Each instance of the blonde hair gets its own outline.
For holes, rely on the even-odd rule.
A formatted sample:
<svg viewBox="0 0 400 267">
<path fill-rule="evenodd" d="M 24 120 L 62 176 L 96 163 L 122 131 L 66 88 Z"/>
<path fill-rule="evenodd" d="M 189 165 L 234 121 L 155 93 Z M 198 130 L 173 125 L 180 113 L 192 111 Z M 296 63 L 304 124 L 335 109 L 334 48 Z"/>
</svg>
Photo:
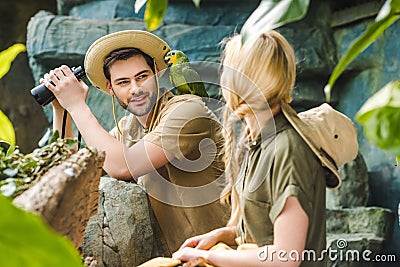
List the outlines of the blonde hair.
<svg viewBox="0 0 400 267">
<path fill-rule="evenodd" d="M 296 67 L 294 51 L 292 47 L 282 35 L 275 31 L 269 31 L 256 38 L 249 40 L 242 44 L 240 35 L 235 35 L 226 42 L 222 58 L 222 65 L 223 69 L 221 77 L 221 86 L 224 97 L 226 101 L 226 108 L 224 113 L 225 141 L 225 173 L 227 181 L 227 185 L 221 195 L 221 201 L 231 202 L 231 217 L 227 225 L 234 226 L 238 223 L 241 216 L 239 206 L 239 197 L 235 186 L 239 169 L 236 151 L 235 123 L 246 116 L 252 114 L 256 111 L 271 109 L 277 106 L 283 101 L 287 103 L 291 102 L 291 91 L 295 83 Z"/>
</svg>

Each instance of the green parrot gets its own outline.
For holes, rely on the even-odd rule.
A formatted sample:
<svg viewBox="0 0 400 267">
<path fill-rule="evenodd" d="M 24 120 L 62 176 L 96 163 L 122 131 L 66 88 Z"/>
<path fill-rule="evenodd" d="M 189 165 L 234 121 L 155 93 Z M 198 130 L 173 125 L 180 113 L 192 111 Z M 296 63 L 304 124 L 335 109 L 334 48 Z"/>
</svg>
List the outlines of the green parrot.
<svg viewBox="0 0 400 267">
<path fill-rule="evenodd" d="M 169 76 L 171 84 L 176 88 L 179 95 L 186 94 L 191 94 L 196 95 L 202 97 L 208 97 L 208 94 L 201 79 L 199 75 L 191 66 L 188 58 L 182 51 L 176 50 L 172 50 L 167 53 L 164 59 L 166 63 L 170 68 L 170 74 Z"/>
</svg>

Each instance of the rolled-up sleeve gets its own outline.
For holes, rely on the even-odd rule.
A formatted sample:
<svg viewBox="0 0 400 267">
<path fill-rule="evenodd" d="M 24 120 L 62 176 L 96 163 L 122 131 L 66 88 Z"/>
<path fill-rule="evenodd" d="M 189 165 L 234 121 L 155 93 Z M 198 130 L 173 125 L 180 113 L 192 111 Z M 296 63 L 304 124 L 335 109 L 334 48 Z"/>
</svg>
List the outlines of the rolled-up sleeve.
<svg viewBox="0 0 400 267">
<path fill-rule="evenodd" d="M 280 177 L 273 177 L 273 181 L 276 183 L 272 192 L 273 204 L 269 214 L 270 220 L 274 223 L 276 219 L 282 211 L 288 197 L 292 196 L 297 198 L 303 209 L 309 218 L 310 218 L 313 212 L 313 202 L 312 198 L 314 189 L 313 180 L 309 177 L 305 177 L 305 175 L 309 176 L 316 171 L 314 167 L 317 161 L 313 160 L 314 156 L 311 151 L 306 145 L 299 146 L 291 145 L 293 144 L 292 140 L 287 139 L 288 140 L 277 140 L 277 151 L 275 155 L 273 171 L 273 175 Z M 282 142 L 287 144 L 285 145 L 278 145 Z M 286 139 L 286 135 L 282 139 Z"/>
</svg>

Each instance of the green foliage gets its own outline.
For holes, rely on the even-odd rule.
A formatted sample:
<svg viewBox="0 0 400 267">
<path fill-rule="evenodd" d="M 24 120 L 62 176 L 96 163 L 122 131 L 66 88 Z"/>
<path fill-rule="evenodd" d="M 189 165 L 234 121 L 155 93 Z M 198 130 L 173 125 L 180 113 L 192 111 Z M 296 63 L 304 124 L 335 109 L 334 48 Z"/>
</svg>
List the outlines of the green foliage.
<svg viewBox="0 0 400 267">
<path fill-rule="evenodd" d="M 200 8 L 200 2 L 202 1 L 198 0 L 192 0 L 192 1 L 196 8 Z"/>
<path fill-rule="evenodd" d="M 310 0 L 262 0 L 260 4 L 254 12 L 250 16 L 246 21 L 241 30 L 242 42 L 243 44 L 249 39 L 256 37 L 267 31 L 301 19 L 306 15 L 309 5 Z"/>
<path fill-rule="evenodd" d="M 65 238 L 60 236 L 51 230 L 40 217 L 25 212 L 12 205 L 12 203 L 0 194 L 0 212 L 1 216 L 0 225 L 0 266 L 15 267 L 41 267 L 45 266 L 72 267 L 80 267 L 84 266 L 78 253 L 70 242 Z"/>
<path fill-rule="evenodd" d="M 144 19 L 146 27 L 147 30 L 151 31 L 156 29 L 161 25 L 162 21 L 167 9 L 168 4 L 168 0 L 148 0 L 147 2 L 146 9 L 144 15 Z"/>
<path fill-rule="evenodd" d="M 31 184 L 39 178 L 52 167 L 64 161 L 73 153 L 77 143 L 77 139 L 60 139 L 57 130 L 52 135 L 48 142 L 48 144 L 36 149 L 31 153 L 24 155 L 13 144 L 6 150 L 4 147 L 0 147 L 0 194 L 13 198 L 17 196 L 29 188 Z"/>
<path fill-rule="evenodd" d="M 145 26 L 148 31 L 151 31 L 157 29 L 161 24 L 166 12 L 168 5 L 168 0 L 136 0 L 134 5 L 135 13 L 138 13 L 141 8 L 146 4 L 146 8 L 144 16 Z M 199 8 L 201 0 L 192 0 L 192 1 L 196 8 Z"/>
<path fill-rule="evenodd" d="M 248 39 L 254 36 L 257 36 L 267 31 L 301 19 L 306 15 L 310 0 L 262 0 L 258 8 L 253 12 L 244 25 L 241 31 L 243 44 Z M 136 14 L 146 3 L 146 7 L 144 19 L 147 30 L 151 31 L 157 29 L 160 25 L 166 12 L 168 4 L 168 0 L 136 0 L 134 6 Z M 199 9 L 201 0 L 192 0 L 193 4 Z"/>
<path fill-rule="evenodd" d="M 21 154 L 15 145 L 15 134 L 13 126 L 5 114 L 0 109 L 0 139 L 6 142 L 0 142 L 0 210 L 1 217 L 0 224 L 0 266 L 15 267 L 34 267 L 51 266 L 80 267 L 84 266 L 78 253 L 70 242 L 65 238 L 60 236 L 51 230 L 40 217 L 25 212 L 12 205 L 1 193 L 5 193 L 7 196 L 14 197 L 29 187 L 30 183 L 52 166 L 58 163 L 63 156 L 72 151 L 76 144 L 71 140 L 56 141 L 27 155 Z M 25 44 L 16 44 L 0 53 L 0 79 L 9 71 L 12 62 L 18 54 L 26 50 Z"/>
<path fill-rule="evenodd" d="M 141 8 L 147 3 L 147 0 L 136 0 L 134 5 L 135 13 L 138 13 Z"/>
<path fill-rule="evenodd" d="M 396 80 L 386 85 L 379 91 L 367 100 L 367 101 L 361 108 L 356 115 L 356 120 L 362 124 L 363 124 L 366 137 L 373 143 L 382 149 L 394 154 L 395 155 L 400 156 L 400 86 L 400 80 Z"/>
<path fill-rule="evenodd" d="M 12 62 L 20 52 L 26 51 L 25 45 L 17 43 L 5 50 L 0 52 L 0 79 L 9 71 Z M 12 124 L 6 115 L 0 110 L 0 141 L 5 141 L 13 145 L 16 143 L 15 137 L 15 133 L 14 128 Z"/>
<path fill-rule="evenodd" d="M 11 122 L 5 114 L 0 110 L 0 141 L 4 141 L 14 145 L 16 141 L 15 137 L 15 133 L 14 128 Z"/>
<path fill-rule="evenodd" d="M 25 45 L 18 43 L 17 43 L 5 50 L 0 52 L 0 79 L 8 72 L 11 66 L 11 64 L 18 54 L 22 52 L 26 51 L 26 49 Z"/>
<path fill-rule="evenodd" d="M 344 55 L 343 55 L 334 69 L 324 90 L 326 97 L 326 101 L 330 102 L 331 91 L 336 81 L 350 63 L 362 52 L 371 44 L 391 25 L 398 19 L 400 18 L 400 0 L 387 0 L 379 12 L 375 20 L 360 37 L 353 41 L 349 48 Z"/>
</svg>

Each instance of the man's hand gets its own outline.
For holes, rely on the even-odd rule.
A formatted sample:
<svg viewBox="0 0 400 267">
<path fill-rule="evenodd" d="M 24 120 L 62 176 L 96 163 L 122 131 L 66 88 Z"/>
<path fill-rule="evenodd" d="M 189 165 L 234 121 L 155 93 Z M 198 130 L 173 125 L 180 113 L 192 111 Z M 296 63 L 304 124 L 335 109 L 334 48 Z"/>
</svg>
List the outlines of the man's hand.
<svg viewBox="0 0 400 267">
<path fill-rule="evenodd" d="M 53 106 L 53 111 L 57 113 L 60 112 L 64 111 L 64 109 L 59 103 L 57 99 L 55 99 L 51 102 L 52 108 Z M 40 78 L 39 82 L 41 83 L 39 84 L 44 84 L 46 79 L 48 79 L 49 74 L 47 72 L 44 76 L 44 78 Z"/>
<path fill-rule="evenodd" d="M 69 67 L 63 64 L 62 66 L 51 71 L 50 71 L 49 75 L 46 75 L 43 81 L 46 87 L 53 92 L 61 106 L 70 111 L 75 107 L 85 103 L 88 92 L 89 87 L 83 82 L 77 80 L 77 79 Z M 58 107 L 53 105 L 56 109 Z"/>
</svg>

